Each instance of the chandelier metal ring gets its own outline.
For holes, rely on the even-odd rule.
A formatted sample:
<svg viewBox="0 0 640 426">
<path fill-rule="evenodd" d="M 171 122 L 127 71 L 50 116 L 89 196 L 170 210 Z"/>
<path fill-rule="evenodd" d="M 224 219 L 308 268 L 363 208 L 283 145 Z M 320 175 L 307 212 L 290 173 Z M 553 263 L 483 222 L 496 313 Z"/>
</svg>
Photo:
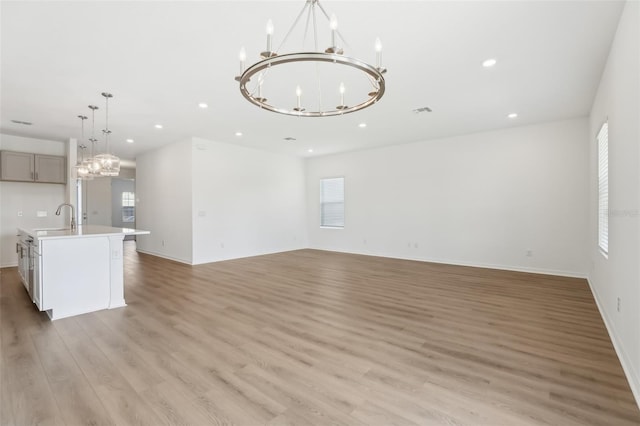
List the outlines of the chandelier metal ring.
<svg viewBox="0 0 640 426">
<path fill-rule="evenodd" d="M 385 80 L 383 75 L 387 71 L 382 64 L 382 44 L 379 37 L 375 39 L 375 66 L 353 56 L 344 56 L 343 46 L 350 48 L 338 28 L 338 21 L 335 14 L 329 15 L 318 0 L 305 0 L 305 4 L 286 33 L 282 42 L 278 48 L 273 49 L 274 22 L 269 18 L 265 27 L 266 35 L 266 49 L 260 53 L 261 60 L 245 68 L 247 56 L 244 47 L 239 50 L 240 73 L 234 79 L 239 82 L 240 92 L 246 100 L 262 109 L 276 113 L 300 117 L 324 117 L 342 115 L 361 110 L 377 103 L 385 93 Z M 268 73 L 274 72 L 273 68 L 290 63 L 302 63 L 304 62 L 315 63 L 317 81 L 316 102 L 310 101 L 314 109 L 307 110 L 301 102 L 303 91 L 300 83 L 295 87 L 296 100 L 295 107 L 290 108 L 282 106 L 283 95 L 279 93 L 277 101 L 269 103 L 262 93 L 262 87 Z M 319 68 L 320 63 L 331 63 L 338 66 L 332 68 L 330 79 L 334 85 L 337 76 L 340 83 L 336 88 L 340 95 L 340 104 L 334 108 L 326 108 L 323 104 L 323 91 L 327 86 L 322 84 Z M 366 96 L 356 94 L 355 106 L 348 106 L 345 102 L 346 87 L 344 77 L 350 78 L 352 83 L 355 75 L 365 76 L 373 88 Z M 281 50 L 301 20 L 306 14 L 306 23 L 302 29 L 302 49 L 294 52 Z M 317 14 L 327 19 L 330 32 L 330 45 L 325 49 L 319 49 Z M 287 82 L 275 76 L 275 92 L 280 92 Z M 309 82 L 306 72 L 295 72 L 290 75 L 306 78 L 307 90 Z M 247 87 L 253 77 L 258 77 L 253 90 Z M 314 45 L 305 47 L 306 41 L 312 39 Z M 362 85 L 357 90 L 352 93 L 361 93 Z"/>
<path fill-rule="evenodd" d="M 385 94 L 385 80 L 382 71 L 358 59 L 333 53 L 311 52 L 303 52 L 301 53 L 292 53 L 268 57 L 254 64 L 245 70 L 239 80 L 241 93 L 248 101 L 264 109 L 274 112 L 289 115 L 309 117 L 321 117 L 342 115 L 360 110 L 374 104 Z M 353 106 L 322 111 L 306 111 L 273 106 L 265 102 L 262 98 L 254 96 L 247 87 L 250 80 L 261 72 L 279 65 L 294 62 L 310 62 L 329 62 L 354 68 L 365 73 L 375 81 L 377 85 L 376 90 L 368 94 L 369 98 L 365 101 Z"/>
</svg>

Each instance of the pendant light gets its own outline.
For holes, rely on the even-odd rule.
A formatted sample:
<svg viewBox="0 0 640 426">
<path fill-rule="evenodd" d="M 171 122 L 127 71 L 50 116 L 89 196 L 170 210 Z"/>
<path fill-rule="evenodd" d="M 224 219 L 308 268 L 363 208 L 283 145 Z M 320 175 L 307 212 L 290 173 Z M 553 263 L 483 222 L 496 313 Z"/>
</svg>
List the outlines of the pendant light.
<svg viewBox="0 0 640 426">
<path fill-rule="evenodd" d="M 106 105 L 106 124 L 103 133 L 105 136 L 105 153 L 97 155 L 95 158 L 100 164 L 100 175 L 105 176 L 118 176 L 120 169 L 120 158 L 110 153 L 109 137 L 111 132 L 109 128 L 109 99 L 113 97 L 113 95 L 103 91 L 102 95 L 105 99 Z"/>
<path fill-rule="evenodd" d="M 99 160 L 95 156 L 95 145 L 97 141 L 95 137 L 95 111 L 100 108 L 94 105 L 89 105 L 88 107 L 92 112 L 92 137 L 88 140 L 91 144 L 90 157 L 86 161 L 90 176 L 96 177 L 100 176 L 100 169 L 101 169 Z"/>
<path fill-rule="evenodd" d="M 80 144 L 79 147 L 81 151 L 81 159 L 77 163 L 75 167 L 76 174 L 76 178 L 84 180 L 89 180 L 93 178 L 89 171 L 88 165 L 85 161 L 84 156 L 84 150 L 86 149 L 86 145 Z M 81 120 L 81 140 L 84 140 L 84 121 L 89 117 L 81 115 L 77 115 Z"/>
</svg>

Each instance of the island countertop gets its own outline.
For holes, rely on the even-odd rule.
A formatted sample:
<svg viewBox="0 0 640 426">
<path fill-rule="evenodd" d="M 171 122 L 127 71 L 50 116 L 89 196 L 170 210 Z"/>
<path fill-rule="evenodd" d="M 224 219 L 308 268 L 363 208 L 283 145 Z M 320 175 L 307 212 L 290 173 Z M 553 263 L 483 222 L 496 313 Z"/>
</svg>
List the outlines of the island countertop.
<svg viewBox="0 0 640 426">
<path fill-rule="evenodd" d="M 19 228 L 20 231 L 33 237 L 39 239 L 79 238 L 88 237 L 115 235 L 120 235 L 124 236 L 131 235 L 143 235 L 151 233 L 148 231 L 130 228 L 118 228 L 99 225 L 82 225 L 73 230 L 66 228 L 32 228 L 34 229 Z"/>
</svg>

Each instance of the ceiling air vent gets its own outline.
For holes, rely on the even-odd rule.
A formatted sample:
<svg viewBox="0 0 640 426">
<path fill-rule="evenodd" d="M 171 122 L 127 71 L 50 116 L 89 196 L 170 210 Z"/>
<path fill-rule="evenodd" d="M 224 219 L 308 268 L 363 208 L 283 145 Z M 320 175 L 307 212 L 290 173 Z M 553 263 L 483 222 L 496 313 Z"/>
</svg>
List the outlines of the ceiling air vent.
<svg viewBox="0 0 640 426">
<path fill-rule="evenodd" d="M 12 123 L 23 125 L 27 125 L 29 126 L 33 124 L 32 122 L 23 121 L 19 120 L 11 120 Z"/>
<path fill-rule="evenodd" d="M 432 109 L 428 107 L 420 107 L 422 108 L 417 108 L 412 110 L 413 112 L 417 114 L 425 112 L 432 112 Z"/>
</svg>

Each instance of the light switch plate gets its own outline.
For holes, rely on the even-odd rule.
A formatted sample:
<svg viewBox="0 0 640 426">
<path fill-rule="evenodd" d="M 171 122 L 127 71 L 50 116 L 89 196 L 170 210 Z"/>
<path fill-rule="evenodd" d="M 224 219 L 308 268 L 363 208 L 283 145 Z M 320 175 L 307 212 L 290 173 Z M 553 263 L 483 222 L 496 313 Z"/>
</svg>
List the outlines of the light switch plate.
<svg viewBox="0 0 640 426">
<path fill-rule="evenodd" d="M 47 211 L 37 211 L 37 217 L 47 217 Z"/>
</svg>

